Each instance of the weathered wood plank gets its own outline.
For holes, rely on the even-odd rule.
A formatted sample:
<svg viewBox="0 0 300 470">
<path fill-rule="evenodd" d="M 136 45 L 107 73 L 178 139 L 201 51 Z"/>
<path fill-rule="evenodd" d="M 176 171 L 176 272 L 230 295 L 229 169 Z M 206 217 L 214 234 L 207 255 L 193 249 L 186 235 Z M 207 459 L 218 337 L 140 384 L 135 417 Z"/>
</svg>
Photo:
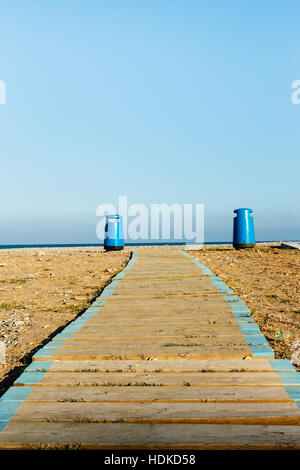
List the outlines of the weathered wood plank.
<svg viewBox="0 0 300 470">
<path fill-rule="evenodd" d="M 151 385 L 168 386 L 229 386 L 231 387 L 244 385 L 249 386 L 270 386 L 270 385 L 282 387 L 282 382 L 277 373 L 267 372 L 269 373 L 236 372 L 224 373 L 216 372 L 176 373 L 166 373 L 154 372 L 140 373 L 136 372 L 122 373 L 114 373 L 82 372 L 78 373 L 60 372 L 53 373 L 48 371 L 45 375 L 40 374 L 42 379 L 37 383 L 32 381 L 32 378 L 36 379 L 37 373 L 25 373 L 14 383 L 18 385 L 24 384 L 28 385 L 35 384 L 41 386 L 48 384 L 59 386 L 76 385 L 106 386 L 109 385 L 114 386 L 125 385 L 133 387 L 136 385 L 143 386 Z"/>
<path fill-rule="evenodd" d="M 206 293 L 211 293 L 218 294 L 218 291 L 208 277 L 204 277 L 195 279 L 193 278 L 187 279 L 183 278 L 179 279 L 162 279 L 158 280 L 152 279 L 150 283 L 144 280 L 128 281 L 127 283 L 126 278 L 117 286 L 112 295 L 117 296 L 133 297 L 137 295 L 141 297 L 153 296 L 153 291 L 157 295 L 182 295 Z"/>
<path fill-rule="evenodd" d="M 210 359 L 217 359 L 221 360 L 234 359 L 242 359 L 246 357 L 254 357 L 248 346 L 221 346 L 217 345 L 208 347 L 204 350 L 200 348 L 188 347 L 175 347 L 165 348 L 166 351 L 162 351 L 162 349 L 153 347 L 131 349 L 127 348 L 123 349 L 100 348 L 102 347 L 92 349 L 84 348 L 65 349 L 61 347 L 57 350 L 49 348 L 45 348 L 39 352 L 39 355 L 34 355 L 33 360 L 78 360 L 95 360 L 118 359 L 137 360 L 141 359 L 146 360 L 155 359 L 165 360 L 182 358 L 195 360 Z"/>
<path fill-rule="evenodd" d="M 253 360 L 232 360 L 224 361 L 212 360 L 188 361 L 177 359 L 179 360 L 161 361 L 157 360 L 153 361 L 128 361 L 124 360 L 120 361 L 74 361 L 55 361 L 44 364 L 50 372 L 61 371 L 67 371 L 65 372 L 91 370 L 106 372 L 109 371 L 113 372 L 117 371 L 126 372 L 132 371 L 139 372 L 153 372 L 158 370 L 162 373 L 169 372 L 210 372 L 214 371 L 219 372 L 229 372 L 246 371 L 255 373 L 258 372 L 274 372 L 277 362 L 279 363 L 277 370 L 290 372 L 292 370 L 290 362 L 286 360 L 276 360 L 273 368 L 268 360 L 261 359 Z M 44 365 L 42 362 L 34 361 L 27 369 L 29 372 L 34 371 L 41 371 Z"/>
<path fill-rule="evenodd" d="M 120 328 L 117 326 L 108 326 L 104 329 L 97 327 L 87 327 L 76 332 L 70 334 L 74 335 L 74 339 L 86 337 L 87 338 L 99 338 L 100 340 L 104 338 L 134 338 L 140 336 L 144 338 L 169 337 L 205 336 L 209 336 L 216 335 L 220 336 L 229 335 L 235 336 L 241 333 L 240 326 L 224 324 L 211 325 L 207 324 L 201 324 L 197 327 L 181 328 L 173 326 L 161 328 L 153 327 L 144 327 L 141 325 L 135 328 Z M 55 342 L 56 337 L 52 338 Z"/>
<path fill-rule="evenodd" d="M 24 402 L 19 408 L 12 421 L 49 421 L 64 422 L 68 421 L 83 422 L 103 421 L 108 422 L 131 422 L 148 423 L 176 422 L 216 424 L 264 424 L 300 425 L 300 410 L 295 403 L 200 403 L 131 403 L 129 407 L 127 403 L 116 403 L 52 402 Z"/>
<path fill-rule="evenodd" d="M 177 386 L 169 387 L 157 386 L 144 387 L 142 386 L 130 387 L 125 386 L 121 387 L 105 387 L 75 386 L 57 387 L 49 385 L 42 387 L 34 387 L 25 401 L 47 401 L 51 400 L 56 402 L 59 400 L 67 401 L 72 400 L 99 402 L 125 402 L 129 404 L 138 402 L 177 403 L 175 402 L 202 403 L 210 402 L 241 403 L 293 403 L 293 402 L 286 390 L 282 387 L 267 386 L 265 387 L 253 387 L 241 386 L 229 387 L 225 386 L 215 387 L 199 387 Z"/>
<path fill-rule="evenodd" d="M 170 340 L 159 337 L 152 339 L 148 339 L 138 336 L 129 340 L 125 338 L 111 339 L 102 339 L 100 340 L 91 338 L 85 340 L 73 338 L 67 339 L 61 347 L 62 350 L 73 348 L 83 348 L 94 349 L 92 348 L 102 349 L 106 347 L 110 348 L 121 349 L 127 348 L 131 349 L 136 348 L 161 348 L 162 351 L 173 347 L 189 347 L 204 348 L 214 346 L 244 346 L 248 344 L 241 333 L 239 336 L 203 336 L 200 338 L 174 338 Z M 45 346 L 48 348 L 56 347 L 61 343 L 58 341 L 53 341 Z"/>
<path fill-rule="evenodd" d="M 2 448 L 23 448 L 34 443 L 38 445 L 34 448 L 39 448 L 40 442 L 52 444 L 58 443 L 63 445 L 67 443 L 80 444 L 81 448 L 102 448 L 109 449 L 150 448 L 154 449 L 159 447 L 166 448 L 190 448 L 195 449 L 208 448 L 212 449 L 225 448 L 251 448 L 255 449 L 266 448 L 300 448 L 300 427 L 296 426 L 218 425 L 186 424 L 145 424 L 123 423 L 119 424 L 111 423 L 20 423 L 10 422 L 0 435 L 0 444 Z"/>
</svg>

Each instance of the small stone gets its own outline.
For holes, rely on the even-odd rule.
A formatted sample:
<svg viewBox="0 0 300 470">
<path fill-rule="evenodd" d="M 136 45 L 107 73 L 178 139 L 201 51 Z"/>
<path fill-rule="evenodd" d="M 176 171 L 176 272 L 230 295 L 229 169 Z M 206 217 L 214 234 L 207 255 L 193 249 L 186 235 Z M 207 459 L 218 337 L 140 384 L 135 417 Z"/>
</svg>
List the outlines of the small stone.
<svg viewBox="0 0 300 470">
<path fill-rule="evenodd" d="M 271 317 L 277 320 L 282 321 L 282 315 L 281 315 L 277 313 L 273 313 L 275 314 L 270 314 Z"/>
<path fill-rule="evenodd" d="M 299 349 L 295 351 L 291 357 L 291 361 L 294 366 L 299 367 L 300 365 L 300 349 Z"/>
<path fill-rule="evenodd" d="M 300 339 L 298 340 L 297 340 L 293 342 L 291 347 L 292 349 L 296 349 L 296 350 L 300 348 Z"/>
</svg>

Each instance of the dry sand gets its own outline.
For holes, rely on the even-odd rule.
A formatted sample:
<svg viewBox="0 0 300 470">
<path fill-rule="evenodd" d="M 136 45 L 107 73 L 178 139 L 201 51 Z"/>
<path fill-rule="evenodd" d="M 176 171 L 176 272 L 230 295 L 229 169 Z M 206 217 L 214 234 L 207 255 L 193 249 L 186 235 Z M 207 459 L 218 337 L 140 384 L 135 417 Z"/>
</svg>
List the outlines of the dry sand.
<svg viewBox="0 0 300 470">
<path fill-rule="evenodd" d="M 20 366 L 25 365 L 35 351 L 61 327 L 73 320 L 78 314 L 85 310 L 102 289 L 116 273 L 123 269 L 130 257 L 131 250 L 127 249 L 115 252 L 105 252 L 102 247 L 54 248 L 36 249 L 32 248 L 0 250 L 0 341 L 6 342 L 6 363 L 0 365 L 0 389 L 7 386 L 20 370 Z M 9 370 L 11 375 L 3 381 Z"/>
</svg>

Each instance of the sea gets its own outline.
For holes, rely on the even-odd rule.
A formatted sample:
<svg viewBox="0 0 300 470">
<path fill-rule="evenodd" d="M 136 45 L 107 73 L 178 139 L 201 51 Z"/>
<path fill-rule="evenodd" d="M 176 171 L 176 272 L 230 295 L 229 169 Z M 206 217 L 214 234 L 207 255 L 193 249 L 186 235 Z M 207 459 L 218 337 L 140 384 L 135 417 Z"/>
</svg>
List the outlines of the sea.
<svg viewBox="0 0 300 470">
<path fill-rule="evenodd" d="M 49 248 L 80 247 L 104 247 L 103 243 L 98 244 L 96 243 L 87 243 L 69 244 L 64 244 L 15 244 L 17 245 L 10 244 L 4 245 L 0 245 L 0 251 L 1 249 L 40 248 Z M 133 243 L 125 243 L 125 246 L 155 246 L 174 245 L 178 246 L 191 245 L 194 243 L 186 242 L 170 242 L 163 241 L 154 243 L 153 242 Z M 230 241 L 214 241 L 204 242 L 204 245 L 215 245 L 232 244 L 232 240 Z M 266 240 L 262 241 L 256 241 L 256 243 L 269 243 L 278 242 L 278 240 Z M 292 240 L 295 241 L 300 241 L 298 240 Z"/>
</svg>

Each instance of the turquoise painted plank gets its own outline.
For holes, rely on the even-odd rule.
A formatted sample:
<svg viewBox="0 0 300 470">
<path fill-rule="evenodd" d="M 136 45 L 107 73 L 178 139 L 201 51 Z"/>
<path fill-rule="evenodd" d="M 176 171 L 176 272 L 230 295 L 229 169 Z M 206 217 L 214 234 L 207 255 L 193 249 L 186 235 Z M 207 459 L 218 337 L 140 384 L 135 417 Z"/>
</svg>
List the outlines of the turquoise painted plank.
<svg viewBox="0 0 300 470">
<path fill-rule="evenodd" d="M 72 334 L 67 332 L 68 333 L 64 332 L 66 333 L 60 333 L 58 334 L 54 337 L 53 337 L 52 341 L 59 341 L 68 339 L 72 337 Z"/>
<path fill-rule="evenodd" d="M 121 273 L 123 274 L 118 274 L 112 279 L 117 279 L 115 280 L 121 279 L 119 280 L 123 279 L 124 275 L 125 277 L 125 273 Z"/>
<path fill-rule="evenodd" d="M 97 312 L 101 312 L 101 307 L 96 306 L 92 307 L 94 306 L 91 306 L 87 309 L 86 309 L 84 313 L 93 313 L 94 315 L 95 311 L 97 314 Z"/>
<path fill-rule="evenodd" d="M 53 348 L 43 348 L 33 355 L 33 359 L 34 358 L 51 357 L 59 348 L 60 350 L 61 345 L 57 346 L 59 347 Z"/>
<path fill-rule="evenodd" d="M 236 316 L 235 318 L 239 323 L 244 322 L 244 324 L 253 324 L 255 323 L 253 319 L 251 317 L 241 316 Z"/>
<path fill-rule="evenodd" d="M 269 359 L 269 362 L 272 367 L 275 371 L 293 371 L 295 372 L 296 370 L 292 364 L 288 359 Z"/>
<path fill-rule="evenodd" d="M 23 387 L 11 387 L 0 399 L 0 432 L 3 430 L 13 416 L 14 416 L 18 409 L 34 388 L 33 386 L 28 387 L 27 385 Z"/>
<path fill-rule="evenodd" d="M 244 324 L 240 325 L 239 325 L 242 330 L 251 330 L 256 332 L 256 331 L 261 333 L 261 331 L 257 324 L 250 325 L 247 327 L 246 328 Z"/>
<path fill-rule="evenodd" d="M 228 302 L 230 306 L 232 309 L 233 310 L 246 312 L 250 312 L 249 308 L 244 304 L 240 303 L 242 304 L 236 303 L 232 303 Z M 228 296 L 224 296 L 224 298 L 226 297 Z"/>
<path fill-rule="evenodd" d="M 298 373 L 295 371 L 293 372 L 278 372 L 278 376 L 279 376 L 283 384 L 284 385 L 288 386 L 289 385 L 300 385 L 300 373 Z"/>
<path fill-rule="evenodd" d="M 105 301 L 104 299 L 101 299 L 101 296 L 98 296 L 95 301 L 91 304 L 91 307 L 102 307 L 100 306 L 104 305 Z"/>
<path fill-rule="evenodd" d="M 224 294 L 233 295 L 234 293 L 224 282 L 220 280 L 215 278 L 216 277 L 211 277 L 211 280 L 214 285 L 218 290 L 218 292 Z"/>
<path fill-rule="evenodd" d="M 0 421 L 0 432 L 5 428 L 9 421 Z"/>
<path fill-rule="evenodd" d="M 240 308 L 236 309 L 231 307 L 232 309 L 232 313 L 236 314 L 234 315 L 247 316 L 252 316 L 251 312 L 249 310 L 245 309 L 238 309 Z"/>
<path fill-rule="evenodd" d="M 234 315 L 236 316 L 247 317 L 251 317 L 251 313 L 247 311 L 235 311 L 233 310 Z"/>
<path fill-rule="evenodd" d="M 297 402 L 300 402 L 300 387 L 298 386 L 284 386 L 285 389 L 293 400 Z"/>
<path fill-rule="evenodd" d="M 80 331 L 80 330 L 85 322 L 81 322 L 80 325 L 78 322 L 78 324 L 66 327 L 63 331 L 66 333 L 72 333 Z"/>
<path fill-rule="evenodd" d="M 113 291 L 112 290 L 103 292 L 102 293 L 100 296 L 100 298 L 101 298 L 105 299 L 110 297 L 112 295 Z"/>
<path fill-rule="evenodd" d="M 254 335 L 252 336 L 262 335 L 264 335 L 263 334 L 260 329 L 257 325 L 256 323 L 250 324 L 249 325 L 245 324 L 240 324 L 239 322 L 239 326 L 242 332 L 245 336 Z"/>
<path fill-rule="evenodd" d="M 100 314 L 100 312 L 96 312 L 92 313 L 91 312 L 87 313 L 86 312 L 82 314 L 80 318 L 81 320 L 85 319 L 87 320 L 93 318 L 98 315 Z"/>
<path fill-rule="evenodd" d="M 223 296 L 225 300 L 232 308 L 239 309 L 247 311 L 249 311 L 249 310 L 243 302 L 238 299 L 234 298 L 237 296 L 229 296 L 225 295 Z"/>
<path fill-rule="evenodd" d="M 51 341 L 43 346 L 43 349 L 53 349 L 51 348 L 57 349 L 65 344 L 65 341 L 61 341 L 57 342 L 52 340 L 53 341 Z"/>
<path fill-rule="evenodd" d="M 49 369 L 54 363 L 54 361 L 34 361 L 26 368 L 24 372 L 36 372 L 44 370 L 49 370 Z"/>
<path fill-rule="evenodd" d="M 265 337 L 262 335 L 258 336 L 254 336 L 252 335 L 250 336 L 245 336 L 245 339 L 249 345 L 264 345 L 269 346 L 269 344 Z"/>
<path fill-rule="evenodd" d="M 44 376 L 47 371 L 43 372 L 30 372 L 24 373 L 13 383 L 16 384 L 34 384 L 39 383 Z"/>
<path fill-rule="evenodd" d="M 203 274 L 208 275 L 214 275 L 214 273 L 202 263 L 198 260 L 194 258 L 194 257 L 187 253 L 182 250 L 179 250 L 182 254 L 191 259 L 194 263 L 195 264 L 200 268 Z"/>
<path fill-rule="evenodd" d="M 0 398 L 0 402 L 5 401 L 19 401 L 21 402 L 27 398 L 27 397 L 31 392 L 34 388 L 33 386 L 13 387 L 12 385 Z"/>
<path fill-rule="evenodd" d="M 262 332 L 258 329 L 257 333 L 255 330 L 243 330 L 242 332 L 244 336 L 263 336 Z"/>
<path fill-rule="evenodd" d="M 120 282 L 122 281 L 113 279 L 110 284 L 110 286 L 114 287 L 118 285 L 119 283 L 120 285 Z"/>
<path fill-rule="evenodd" d="M 274 353 L 272 349 L 268 346 L 264 345 L 248 345 L 255 356 L 263 356 L 263 357 L 267 356 L 274 357 Z"/>
<path fill-rule="evenodd" d="M 76 333 L 80 331 L 83 325 L 81 326 L 74 327 L 72 328 L 68 328 L 67 330 L 63 330 L 69 333 Z"/>
</svg>

